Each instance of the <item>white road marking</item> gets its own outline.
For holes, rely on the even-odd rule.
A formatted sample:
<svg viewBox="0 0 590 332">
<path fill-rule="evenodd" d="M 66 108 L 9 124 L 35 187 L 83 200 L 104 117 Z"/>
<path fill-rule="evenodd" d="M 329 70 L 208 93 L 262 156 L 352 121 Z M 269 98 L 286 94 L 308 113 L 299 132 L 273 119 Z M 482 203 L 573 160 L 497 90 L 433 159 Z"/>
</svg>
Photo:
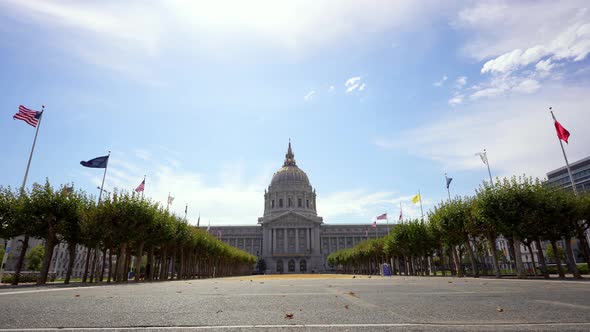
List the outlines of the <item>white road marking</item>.
<svg viewBox="0 0 590 332">
<path fill-rule="evenodd" d="M 0 292 L 0 296 L 5 295 L 23 294 L 30 293 L 46 292 L 59 291 L 71 290 L 84 289 L 89 289 L 98 287 L 100 286 L 89 286 L 87 287 L 74 287 L 60 288 L 44 289 L 30 290 L 22 291 L 4 292 Z"/>
<path fill-rule="evenodd" d="M 590 306 L 574 304 L 567 303 L 555 301 L 541 300 L 535 300 L 535 302 L 543 303 L 548 304 L 562 306 L 573 308 L 576 308 L 590 310 Z"/>
<path fill-rule="evenodd" d="M 427 323 L 410 323 L 356 324 L 304 324 L 248 325 L 230 325 L 208 326 L 162 326 L 140 327 L 98 327 L 52 328 L 33 328 L 11 329 L 0 329 L 1 332 L 24 331 L 78 331 L 82 330 L 89 331 L 106 331 L 110 330 L 123 331 L 154 330 L 206 330 L 229 329 L 245 329 L 296 328 L 345 328 L 378 327 L 416 327 L 433 328 L 437 327 L 466 328 L 491 327 L 545 327 L 543 328 L 552 327 L 573 327 L 590 326 L 590 322 L 567 323 L 565 322 L 549 322 L 547 323 L 493 323 L 485 324 L 469 323 L 461 324 Z"/>
</svg>

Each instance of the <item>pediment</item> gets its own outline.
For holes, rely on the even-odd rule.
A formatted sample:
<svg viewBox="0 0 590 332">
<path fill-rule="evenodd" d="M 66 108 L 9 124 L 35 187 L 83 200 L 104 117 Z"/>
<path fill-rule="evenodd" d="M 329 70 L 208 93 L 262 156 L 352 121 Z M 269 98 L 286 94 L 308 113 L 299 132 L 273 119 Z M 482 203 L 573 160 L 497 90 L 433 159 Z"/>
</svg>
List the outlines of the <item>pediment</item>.
<svg viewBox="0 0 590 332">
<path fill-rule="evenodd" d="M 322 223 L 322 218 L 315 216 L 311 216 L 299 213 L 295 211 L 286 211 L 286 212 L 276 215 L 263 218 L 263 223 L 271 223 L 274 225 L 279 224 L 287 226 L 295 226 L 305 224 L 309 225 Z"/>
</svg>

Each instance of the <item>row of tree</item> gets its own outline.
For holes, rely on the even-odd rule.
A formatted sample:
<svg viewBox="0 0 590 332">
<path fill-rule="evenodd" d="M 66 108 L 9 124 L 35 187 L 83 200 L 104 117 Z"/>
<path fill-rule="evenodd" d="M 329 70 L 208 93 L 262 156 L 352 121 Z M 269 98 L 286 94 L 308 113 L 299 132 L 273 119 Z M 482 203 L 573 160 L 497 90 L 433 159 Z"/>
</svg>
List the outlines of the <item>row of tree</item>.
<svg viewBox="0 0 590 332">
<path fill-rule="evenodd" d="M 249 272 L 256 262 L 256 257 L 224 243 L 207 232 L 190 225 L 183 219 L 169 212 L 160 205 L 135 193 L 117 192 L 98 203 L 82 191 L 76 191 L 64 186 L 54 189 L 47 180 L 45 184 L 34 184 L 30 191 L 15 191 L 8 187 L 0 187 L 0 238 L 11 238 L 24 235 L 13 282 L 17 285 L 30 238 L 43 238 L 45 249 L 38 284 L 46 284 L 55 246 L 66 242 L 69 254 L 65 283 L 69 283 L 74 265 L 76 254 L 82 247 L 86 247 L 84 282 L 90 275 L 90 281 L 103 281 L 106 272 L 107 281 L 126 282 L 131 266 L 131 258 L 135 256 L 135 281 L 139 281 L 142 273 L 145 280 L 161 280 L 234 275 Z M 102 264 L 96 261 L 102 257 Z"/>
<path fill-rule="evenodd" d="M 361 242 L 357 246 L 332 253 L 328 258 L 329 264 L 350 273 L 379 273 L 379 263 L 393 262 L 393 272 L 414 275 L 430 274 L 436 269 L 442 270 L 443 275 L 447 266 L 453 275 L 461 276 L 469 274 L 477 278 L 482 272 L 493 274 L 500 279 L 502 274 L 500 260 L 506 256 L 497 249 L 497 239 L 502 236 L 508 244 L 508 255 L 513 258 L 517 276 L 524 279 L 527 275 L 522 260 L 521 245 L 525 247 L 532 260 L 532 273 L 549 278 L 547 260 L 542 249 L 542 243 L 550 242 L 546 249 L 552 250 L 551 257 L 555 262 L 559 277 L 566 277 L 557 241 L 564 240 L 567 269 L 577 278 L 581 278 L 574 256 L 571 243 L 575 240 L 590 269 L 590 249 L 585 233 L 590 226 L 590 193 L 578 196 L 570 192 L 553 188 L 539 180 L 523 176 L 501 179 L 494 185 L 484 182 L 472 197 L 457 197 L 446 202 L 442 202 L 429 213 L 427 221 L 415 220 L 395 226 L 386 237 Z M 485 270 L 491 265 L 489 272 Z"/>
</svg>

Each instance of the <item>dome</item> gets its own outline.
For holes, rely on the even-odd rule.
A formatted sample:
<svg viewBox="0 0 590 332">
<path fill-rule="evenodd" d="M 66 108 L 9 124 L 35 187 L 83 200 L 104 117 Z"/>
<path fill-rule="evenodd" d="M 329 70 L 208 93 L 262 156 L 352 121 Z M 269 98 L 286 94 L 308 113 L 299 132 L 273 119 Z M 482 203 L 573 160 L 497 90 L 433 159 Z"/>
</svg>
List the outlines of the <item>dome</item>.
<svg viewBox="0 0 590 332">
<path fill-rule="evenodd" d="M 307 174 L 296 165 L 290 142 L 289 143 L 288 150 L 285 156 L 285 160 L 283 165 L 273 176 L 269 189 L 279 189 L 283 190 L 289 188 L 299 188 L 303 187 L 311 189 L 311 186 Z"/>
</svg>

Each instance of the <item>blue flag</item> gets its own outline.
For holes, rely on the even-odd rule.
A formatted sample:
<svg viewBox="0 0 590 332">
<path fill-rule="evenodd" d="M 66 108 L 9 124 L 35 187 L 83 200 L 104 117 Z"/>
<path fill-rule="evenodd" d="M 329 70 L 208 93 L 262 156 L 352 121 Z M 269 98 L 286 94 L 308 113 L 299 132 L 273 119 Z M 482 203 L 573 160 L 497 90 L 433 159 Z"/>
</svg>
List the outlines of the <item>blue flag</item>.
<svg viewBox="0 0 590 332">
<path fill-rule="evenodd" d="M 83 166 L 91 168 L 106 168 L 107 166 L 109 156 L 102 156 L 90 160 L 88 161 L 82 161 L 79 163 Z"/>
<path fill-rule="evenodd" d="M 450 184 L 453 179 L 454 178 L 450 178 L 445 176 L 446 178 L 446 185 L 447 189 L 449 188 Z"/>
</svg>

